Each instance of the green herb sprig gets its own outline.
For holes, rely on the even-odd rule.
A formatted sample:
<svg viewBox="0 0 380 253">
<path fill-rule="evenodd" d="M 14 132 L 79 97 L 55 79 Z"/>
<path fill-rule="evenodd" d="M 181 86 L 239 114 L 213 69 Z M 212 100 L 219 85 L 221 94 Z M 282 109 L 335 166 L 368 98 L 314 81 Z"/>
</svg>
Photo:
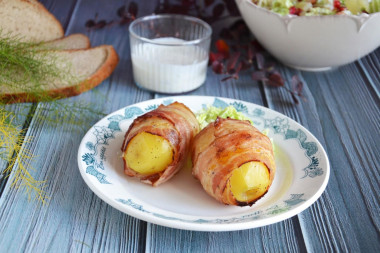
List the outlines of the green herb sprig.
<svg viewBox="0 0 380 253">
<path fill-rule="evenodd" d="M 47 182 L 34 179 L 32 173 L 35 169 L 32 165 L 34 157 L 31 151 L 27 149 L 27 144 L 34 139 L 26 134 L 27 129 L 23 129 L 23 119 L 33 118 L 36 122 L 40 120 L 59 131 L 63 131 L 67 129 L 71 131 L 82 131 L 88 128 L 88 124 L 104 115 L 99 106 L 79 100 L 61 99 L 57 97 L 51 97 L 45 87 L 51 87 L 54 80 L 59 80 L 66 83 L 74 83 L 79 80 L 70 74 L 70 65 L 62 59 L 58 59 L 51 50 L 45 50 L 44 45 L 35 43 L 21 42 L 20 37 L 9 34 L 2 34 L 0 29 L 0 159 L 8 163 L 3 173 L 3 179 L 7 177 L 12 187 L 23 189 L 29 199 L 44 203 L 48 198 L 45 189 Z M 18 92 L 32 97 L 34 101 L 43 101 L 48 103 L 30 108 L 30 104 L 18 104 L 20 108 L 26 107 L 16 113 L 9 110 L 5 104 L 17 102 L 4 98 L 4 94 Z M 40 113 L 35 113 L 37 108 Z M 65 125 L 64 130 L 60 127 Z"/>
<path fill-rule="evenodd" d="M 4 35 L 0 32 L 0 89 L 1 93 L 11 93 L 15 91 L 34 95 L 38 96 L 39 100 L 44 100 L 48 99 L 47 95 L 44 91 L 43 87 L 50 84 L 54 80 L 62 80 L 69 81 L 74 78 L 71 76 L 69 66 L 65 69 L 58 67 L 59 60 L 48 50 L 44 50 L 43 44 L 30 43 L 26 42 L 21 42 L 20 37 L 16 36 L 12 36 L 8 34 Z"/>
<path fill-rule="evenodd" d="M 31 170 L 34 170 L 30 163 L 31 159 L 33 158 L 33 154 L 27 149 L 22 146 L 25 143 L 31 142 L 32 138 L 30 137 L 25 137 L 25 131 L 19 126 L 15 125 L 14 118 L 15 120 L 15 116 L 12 112 L 8 112 L 5 110 L 0 110 L 0 159 L 7 161 L 7 166 L 3 172 L 6 177 L 9 177 L 11 170 L 16 167 L 14 174 L 12 178 L 11 186 L 14 187 L 23 189 L 27 195 L 29 200 L 34 199 L 45 203 L 47 197 L 44 189 L 46 182 L 35 180 L 31 174 Z"/>
</svg>

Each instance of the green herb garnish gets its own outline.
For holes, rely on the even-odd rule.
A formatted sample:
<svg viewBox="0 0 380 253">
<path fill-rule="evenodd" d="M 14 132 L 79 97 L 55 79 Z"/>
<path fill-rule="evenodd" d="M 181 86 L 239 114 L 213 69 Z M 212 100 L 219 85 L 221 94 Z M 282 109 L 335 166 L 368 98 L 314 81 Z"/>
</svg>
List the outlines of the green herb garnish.
<svg viewBox="0 0 380 253">
<path fill-rule="evenodd" d="M 35 97 L 35 100 L 40 101 L 44 101 L 49 100 L 49 95 L 44 91 L 44 87 L 51 86 L 54 80 L 62 80 L 62 82 L 72 82 L 76 80 L 70 73 L 70 65 L 63 62 L 59 59 L 49 50 L 44 50 L 43 44 L 30 43 L 21 41 L 19 37 L 6 34 L 5 36 L 0 32 L 0 85 L 1 95 L 9 93 L 20 92 Z M 13 101 L 0 101 L 0 103 L 11 102 Z"/>
<path fill-rule="evenodd" d="M 77 130 L 81 131 L 86 130 L 93 121 L 104 115 L 98 105 L 76 100 L 72 101 L 68 99 L 60 100 L 57 96 L 53 97 L 49 95 L 47 87 L 51 88 L 55 80 L 66 83 L 76 83 L 79 79 L 70 75 L 70 64 L 66 63 L 64 59 L 58 59 L 51 50 L 45 50 L 43 44 L 21 42 L 19 37 L 8 34 L 2 34 L 0 29 L 0 95 L 0 121 L 0 159 L 8 163 L 0 178 L 8 178 L 12 187 L 23 189 L 30 200 L 34 199 L 44 203 L 48 197 L 44 189 L 46 181 L 35 180 L 31 173 L 34 169 L 32 163 L 34 157 L 26 144 L 30 143 L 34 138 L 26 135 L 23 119 L 37 121 L 41 120 L 49 126 L 56 129 L 53 131 Z M 19 104 L 21 110 L 16 113 L 9 110 L 4 104 L 18 102 L 4 97 L 4 94 L 16 93 L 15 92 L 24 94 L 31 97 L 35 101 L 44 101 L 49 103 L 30 106 L 30 104 Z"/>
</svg>

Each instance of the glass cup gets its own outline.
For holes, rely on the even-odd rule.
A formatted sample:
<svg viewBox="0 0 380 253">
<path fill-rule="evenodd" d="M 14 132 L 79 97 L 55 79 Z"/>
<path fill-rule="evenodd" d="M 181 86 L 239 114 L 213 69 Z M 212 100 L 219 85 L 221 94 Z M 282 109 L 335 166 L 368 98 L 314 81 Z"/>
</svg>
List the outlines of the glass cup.
<svg viewBox="0 0 380 253">
<path fill-rule="evenodd" d="M 129 27 L 131 54 L 134 80 L 137 86 L 154 92 L 174 94 L 188 92 L 196 89 L 202 85 L 206 78 L 209 52 L 212 30 L 210 26 L 205 22 L 199 19 L 193 17 L 182 15 L 153 15 L 139 18 L 132 22 Z"/>
</svg>

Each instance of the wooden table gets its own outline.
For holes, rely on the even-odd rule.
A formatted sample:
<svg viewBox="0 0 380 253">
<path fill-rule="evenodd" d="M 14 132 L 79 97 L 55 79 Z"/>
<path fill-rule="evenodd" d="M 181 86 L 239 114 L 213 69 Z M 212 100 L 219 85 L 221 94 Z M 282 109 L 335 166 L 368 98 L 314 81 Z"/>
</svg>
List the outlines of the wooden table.
<svg viewBox="0 0 380 253">
<path fill-rule="evenodd" d="M 79 128 L 71 125 L 52 125 L 40 119 L 49 116 L 51 104 L 47 103 L 13 105 L 6 108 L 24 116 L 23 127 L 27 128 L 26 137 L 32 136 L 33 140 L 24 144 L 24 148 L 30 149 L 34 156 L 31 164 L 36 170 L 31 172 L 34 178 L 47 181 L 45 190 L 50 198 L 45 206 L 27 199 L 25 192 L 9 185 L 14 173 L 1 180 L 0 217 L 0 252 L 198 252 L 380 252 L 380 49 L 353 63 L 328 72 L 314 73 L 300 71 L 280 66 L 281 73 L 289 80 L 296 73 L 304 83 L 304 91 L 307 101 L 294 106 L 289 94 L 283 89 L 266 88 L 251 80 L 248 75 L 242 75 L 239 80 L 231 80 L 222 83 L 219 76 L 209 71 L 206 83 L 188 95 L 208 95 L 239 99 L 268 107 L 284 114 L 302 124 L 318 138 L 328 153 L 331 165 L 331 176 L 326 190 L 312 206 L 293 218 L 268 226 L 246 230 L 230 232 L 197 232 L 174 229 L 147 223 L 127 215 L 106 204 L 89 189 L 80 176 L 77 163 L 77 150 L 84 133 L 104 115 L 87 115 L 86 124 Z M 120 57 L 120 62 L 113 75 L 95 89 L 77 97 L 63 100 L 62 104 L 69 104 L 79 100 L 96 104 L 105 115 L 125 106 L 161 96 L 139 89 L 134 85 L 131 66 L 128 31 L 126 26 L 116 26 L 87 33 L 84 23 L 98 12 L 100 20 L 116 18 L 116 11 L 125 1 L 94 0 L 46 1 L 42 3 L 62 22 L 67 34 L 85 33 L 90 37 L 92 45 L 109 44 L 114 46 Z M 139 4 L 139 17 L 152 13 L 157 3 L 153 1 Z M 106 102 L 98 103 L 99 94 L 106 97 Z M 7 165 L 3 160 L 0 165 L 3 170 Z"/>
</svg>

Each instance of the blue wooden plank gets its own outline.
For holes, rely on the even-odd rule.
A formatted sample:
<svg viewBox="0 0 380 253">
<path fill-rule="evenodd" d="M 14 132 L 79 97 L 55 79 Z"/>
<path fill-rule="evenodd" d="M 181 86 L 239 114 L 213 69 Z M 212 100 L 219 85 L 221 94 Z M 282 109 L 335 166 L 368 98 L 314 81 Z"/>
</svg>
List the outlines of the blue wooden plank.
<svg viewBox="0 0 380 253">
<path fill-rule="evenodd" d="M 297 72 L 305 82 L 308 101 L 301 106 L 292 106 L 290 95 L 282 90 L 265 89 L 269 106 L 295 119 L 312 131 L 327 149 L 331 159 L 333 171 L 327 190 L 319 201 L 296 218 L 262 228 L 234 232 L 210 233 L 185 231 L 148 224 L 147 231 L 146 252 L 229 252 L 233 251 L 246 252 L 258 251 L 289 252 L 305 251 L 304 239 L 308 252 L 325 251 L 379 252 L 379 198 L 379 147 L 379 110 L 373 109 L 379 100 L 378 94 L 367 83 L 369 79 L 372 87 L 378 87 L 379 81 L 377 69 L 378 59 L 372 54 L 362 65 L 369 69 L 362 79 L 356 65 L 349 65 L 333 72 L 319 74 L 299 72 L 285 68 L 281 71 L 288 77 Z M 23 194 L 7 185 L 0 202 L 0 233 L 5 236 L 0 237 L 0 250 L 6 252 L 94 251 L 98 252 L 133 251 L 144 251 L 145 223 L 125 215 L 109 206 L 94 195 L 81 180 L 76 165 L 76 148 L 84 132 L 72 126 L 52 126 L 34 120 L 27 135 L 35 137 L 35 142 L 26 145 L 36 156 L 49 158 L 35 160 L 33 164 L 37 169 L 33 174 L 37 179 L 48 179 L 47 191 L 52 197 L 47 206 L 40 206 L 28 202 Z M 153 97 L 153 93 L 142 91 L 135 87 L 132 78 L 126 27 L 113 27 L 88 34 L 94 45 L 105 43 L 114 45 L 121 57 L 121 62 L 113 75 L 99 87 L 78 97 L 63 101 L 68 104 L 78 101 L 86 101 L 100 107 L 105 114 L 121 107 Z M 235 98 L 259 104 L 264 104 L 259 87 L 247 77 L 221 84 L 218 77 L 209 72 L 209 78 L 204 86 L 188 94 L 197 95 L 211 95 Z M 115 9 L 125 3 L 121 1 L 109 3 L 101 0 L 97 6 L 88 0 L 79 2 L 73 9 L 74 17 L 69 19 L 67 33 L 85 32 L 84 23 L 98 11 L 103 18 L 116 16 Z M 35 119 L 47 112 L 51 105 L 43 102 L 37 109 Z M 149 13 L 152 5 L 139 5 L 141 13 Z M 86 128 L 98 120 L 99 116 L 90 116 Z M 375 135 L 366 135 L 369 130 Z M 106 96 L 109 101 L 102 101 Z"/>
<path fill-rule="evenodd" d="M 101 115 L 88 114 L 85 123 L 81 128 L 65 124 L 52 125 L 39 120 L 41 115 L 49 116 L 54 105 L 49 103 L 40 103 L 37 108 L 27 135 L 34 137 L 34 141 L 25 145 L 37 158 L 32 160 L 31 166 L 37 169 L 31 173 L 38 180 L 47 180 L 46 192 L 50 198 L 44 207 L 33 202 L 29 202 L 23 192 L 6 185 L 3 196 L 0 200 L 0 235 L 0 252 L 51 252 L 64 251 L 129 252 L 143 251 L 145 247 L 145 223 L 122 213 L 111 207 L 94 195 L 80 177 L 77 165 L 77 149 L 85 131 L 103 116 L 121 107 L 151 98 L 153 94 L 138 89 L 132 82 L 128 38 L 126 28 L 115 26 L 104 30 L 89 33 L 93 45 L 106 44 L 112 44 L 120 56 L 121 60 L 113 75 L 93 90 L 76 97 L 62 100 L 61 104 L 69 106 L 77 102 L 88 103 L 101 110 Z M 70 22 L 66 34 L 77 32 L 86 32 L 84 25 L 87 19 L 93 18 L 95 13 L 102 11 L 103 15 L 115 16 L 117 8 L 124 4 L 124 1 L 113 1 L 113 6 L 102 8 L 107 1 L 94 5 L 92 0 L 79 1 L 73 11 L 74 17 L 69 18 Z M 140 12 L 151 12 L 143 7 Z M 53 13 L 61 11 L 52 9 Z"/>
<path fill-rule="evenodd" d="M 63 2 L 55 1 L 48 1 L 42 0 L 44 1 L 40 1 L 48 10 L 56 14 L 56 18 L 62 23 L 64 30 L 66 27 L 68 22 L 71 15 L 71 11 L 70 9 L 74 6 L 76 1 L 72 0 Z M 16 120 L 14 123 L 22 129 L 27 129 L 29 125 L 28 121 L 35 111 L 32 108 L 32 104 L 28 103 L 23 104 L 7 105 L 4 107 L 6 111 L 11 112 L 17 115 Z M 5 175 L 0 174 L 0 193 L 1 193 L 5 185 L 8 181 Z M 6 168 L 8 167 L 8 163 L 6 160 L 0 159 L 0 173 Z M 9 151 L 11 153 L 13 152 Z"/>
<path fill-rule="evenodd" d="M 380 97 L 380 82 L 378 81 L 380 78 L 380 63 L 379 59 L 380 55 L 380 48 L 379 48 L 369 55 L 359 60 L 358 63 L 360 66 L 361 70 L 365 75 L 368 79 L 368 83 L 372 86 L 377 97 Z"/>
<path fill-rule="evenodd" d="M 304 244 L 298 245 L 298 240 L 302 240 L 302 235 L 300 231 L 293 229 L 298 225 L 293 223 L 298 219 L 288 219 L 288 220 L 275 224 L 260 228 L 245 230 L 230 232 L 194 232 L 167 228 L 148 224 L 147 243 L 146 252 L 236 252 L 305 252 Z"/>
<path fill-rule="evenodd" d="M 71 18 L 73 10 L 76 6 L 77 0 L 63 1 L 58 1 L 40 0 L 39 2 L 44 5 L 44 7 L 54 14 L 54 15 L 58 21 L 59 20 L 65 30 L 66 30 Z"/>
<path fill-rule="evenodd" d="M 58 250 L 67 251 L 71 250 L 78 251 L 87 251 L 97 250 L 102 251 L 106 246 L 111 253 L 116 250 L 125 251 L 129 248 L 131 252 L 137 249 L 138 235 L 141 227 L 138 221 L 129 217 L 110 207 L 93 194 L 84 183 L 80 176 L 77 168 L 76 151 L 80 141 L 78 137 L 84 133 L 66 126 L 61 126 L 54 128 L 45 125 L 41 122 L 33 122 L 28 133 L 35 136 L 35 141 L 26 147 L 36 155 L 48 158 L 47 160 L 43 159 L 33 160 L 32 165 L 37 170 L 32 173 L 36 179 L 48 181 L 46 191 L 51 198 L 44 207 L 27 200 L 24 193 L 7 185 L 0 203 L 1 208 L 0 217 L 1 222 L 0 229 L 2 235 L 0 247 L 2 252 L 49 252 Z M 121 239 L 125 240 L 124 236 L 132 238 L 129 243 L 121 243 Z M 120 236 L 119 240 L 114 240 L 114 234 Z M 36 113 L 45 113 L 42 109 Z M 102 242 L 106 239 L 107 243 Z"/>
<path fill-rule="evenodd" d="M 331 164 L 331 177 L 326 191 L 314 205 L 299 215 L 302 229 L 308 251 L 314 252 L 323 251 L 332 251 L 375 252 L 379 251 L 379 200 L 378 196 L 379 186 L 379 155 L 379 134 L 372 135 L 379 132 L 379 110 L 373 108 L 379 98 L 375 96 L 367 79 L 362 77 L 355 64 L 351 64 L 326 73 L 311 73 L 294 71 L 290 74 L 297 73 L 303 78 L 305 85 L 305 93 L 308 101 L 300 106 L 285 106 L 283 101 L 290 98 L 288 93 L 280 90 L 266 89 L 270 107 L 282 112 L 298 121 L 311 131 L 327 149 Z M 289 73 L 288 69 L 283 71 Z"/>
</svg>

